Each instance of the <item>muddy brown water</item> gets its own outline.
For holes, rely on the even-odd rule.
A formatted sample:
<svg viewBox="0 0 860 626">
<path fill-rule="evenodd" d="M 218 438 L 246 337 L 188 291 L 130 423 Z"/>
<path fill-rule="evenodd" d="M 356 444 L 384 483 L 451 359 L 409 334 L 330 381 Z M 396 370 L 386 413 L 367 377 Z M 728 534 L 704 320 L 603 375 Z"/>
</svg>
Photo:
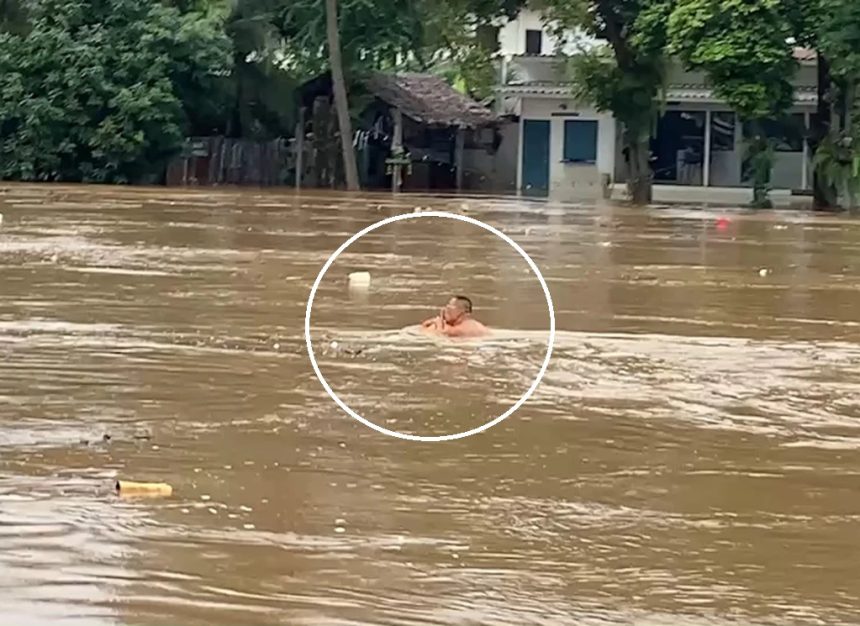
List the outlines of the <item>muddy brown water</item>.
<svg viewBox="0 0 860 626">
<path fill-rule="evenodd" d="M 27 625 L 365 625 L 842 624 L 860 622 L 860 223 L 841 218 L 788 214 L 552 205 L 513 200 L 239 192 L 8 186 L 0 196 L 0 351 L 0 609 L 3 623 Z M 418 206 L 464 212 L 506 231 L 534 258 L 550 285 L 558 327 L 553 357 L 543 383 L 522 410 L 483 434 L 450 443 L 414 443 L 383 436 L 345 415 L 325 393 L 308 363 L 303 336 L 305 304 L 313 280 L 330 253 L 362 226 Z M 321 369 L 337 393 L 355 409 L 383 426 L 418 435 L 469 430 L 500 413 L 528 388 L 546 351 L 548 312 L 539 286 L 512 248 L 467 223 L 426 219 L 394 223 L 357 242 L 328 270 L 313 310 L 313 336 Z M 440 344 L 402 329 L 433 314 L 451 292 L 473 296 L 477 315 L 500 332 L 480 344 Z M 170 482 L 176 491 L 165 499 L 120 500 L 110 491 L 114 478 Z M 349 292 L 345 276 L 360 269 L 374 276 L 369 293 Z"/>
</svg>

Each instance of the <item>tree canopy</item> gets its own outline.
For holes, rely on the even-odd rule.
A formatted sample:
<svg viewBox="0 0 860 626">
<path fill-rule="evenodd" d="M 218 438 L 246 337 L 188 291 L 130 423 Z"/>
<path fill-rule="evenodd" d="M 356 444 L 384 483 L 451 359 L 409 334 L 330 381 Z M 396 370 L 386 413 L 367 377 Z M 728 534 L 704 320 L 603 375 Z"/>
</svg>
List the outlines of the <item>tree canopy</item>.
<svg viewBox="0 0 860 626">
<path fill-rule="evenodd" d="M 27 180 L 78 180 L 116 182 L 151 180 L 181 147 L 184 136 L 221 134 L 237 137 L 264 138 L 291 135 L 293 127 L 293 94 L 299 82 L 328 70 L 324 2 L 315 0 L 0 0 L 0 177 Z M 477 96 L 489 96 L 496 74 L 491 62 L 492 49 L 483 44 L 479 28 L 500 17 L 513 17 L 526 0 L 339 0 L 339 25 L 346 78 L 358 81 L 363 71 L 401 68 L 440 72 Z"/>
<path fill-rule="evenodd" d="M 675 0 L 625 0 L 621 2 L 610 2 L 606 0 L 540 0 L 538 7 L 543 10 L 546 22 L 563 42 L 566 33 L 581 32 L 606 42 L 607 46 L 583 47 L 571 60 L 570 67 L 576 96 L 593 103 L 600 111 L 611 111 L 623 126 L 623 140 L 628 166 L 628 192 L 634 203 L 645 203 L 651 200 L 651 173 L 649 165 L 649 138 L 659 110 L 659 95 L 665 83 L 667 20 Z"/>
<path fill-rule="evenodd" d="M 794 34 L 786 4 L 796 4 L 795 0 L 679 0 L 670 17 L 668 32 L 671 51 L 679 56 L 688 68 L 704 71 L 709 78 L 715 95 L 729 104 L 752 130 L 752 137 L 748 140 L 747 169 L 754 186 L 754 205 L 768 206 L 767 190 L 772 164 L 772 146 L 761 125 L 762 120 L 782 118 L 794 103 L 793 78 L 798 65 L 790 42 Z"/>
<path fill-rule="evenodd" d="M 730 104 L 743 119 L 754 120 L 781 116 L 793 104 L 793 88 L 791 82 L 797 66 L 789 40 L 794 34 L 787 19 L 782 0 L 677 0 L 677 5 L 670 17 L 668 33 L 671 43 L 670 50 L 679 56 L 688 67 L 705 71 L 710 79 L 715 95 Z"/>
<path fill-rule="evenodd" d="M 96 3 L 79 0 L 32 0 L 26 4 L 27 32 L 0 32 L 0 173 L 4 178 L 26 180 L 75 180 L 117 182 L 144 180 L 158 175 L 165 161 L 179 150 L 192 111 L 205 104 L 221 74 L 229 69 L 229 41 L 217 24 L 197 14 L 185 14 L 165 5 L 134 0 L 106 0 Z"/>
</svg>

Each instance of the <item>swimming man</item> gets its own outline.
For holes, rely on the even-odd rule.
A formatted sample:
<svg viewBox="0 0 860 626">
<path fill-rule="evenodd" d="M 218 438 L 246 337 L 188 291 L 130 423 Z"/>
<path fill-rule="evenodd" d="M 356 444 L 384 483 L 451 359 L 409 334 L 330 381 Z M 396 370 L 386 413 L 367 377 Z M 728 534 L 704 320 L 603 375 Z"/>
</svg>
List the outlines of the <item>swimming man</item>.
<svg viewBox="0 0 860 626">
<path fill-rule="evenodd" d="M 442 335 L 450 337 L 467 338 L 483 337 L 489 334 L 489 329 L 472 317 L 472 303 L 470 299 L 464 296 L 453 296 L 441 310 L 439 315 L 422 323 L 421 328 L 422 332 L 429 334 Z"/>
</svg>

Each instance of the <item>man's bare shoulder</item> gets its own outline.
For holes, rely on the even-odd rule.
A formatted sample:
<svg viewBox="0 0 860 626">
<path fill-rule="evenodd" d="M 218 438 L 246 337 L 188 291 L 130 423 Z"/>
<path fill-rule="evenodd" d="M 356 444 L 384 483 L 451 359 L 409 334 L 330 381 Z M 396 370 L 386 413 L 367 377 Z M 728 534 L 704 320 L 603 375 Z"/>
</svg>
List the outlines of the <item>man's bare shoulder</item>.
<svg viewBox="0 0 860 626">
<path fill-rule="evenodd" d="M 486 336 L 490 334 L 490 330 L 484 325 L 476 320 L 469 319 L 454 327 L 450 327 L 446 328 L 446 334 L 452 337 L 469 338 L 476 338 Z"/>
</svg>

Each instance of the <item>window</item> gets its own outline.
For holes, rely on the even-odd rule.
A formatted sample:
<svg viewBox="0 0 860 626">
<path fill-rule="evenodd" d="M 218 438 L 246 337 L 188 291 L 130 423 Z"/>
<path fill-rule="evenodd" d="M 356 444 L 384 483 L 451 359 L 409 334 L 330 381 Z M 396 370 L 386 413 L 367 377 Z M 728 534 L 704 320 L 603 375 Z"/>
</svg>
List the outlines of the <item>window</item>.
<svg viewBox="0 0 860 626">
<path fill-rule="evenodd" d="M 492 25 L 483 24 L 476 27 L 475 35 L 478 42 L 483 48 L 492 52 L 497 52 L 499 49 L 499 41 L 500 27 Z"/>
<path fill-rule="evenodd" d="M 684 110 L 668 110 L 658 121 L 655 136 L 651 139 L 652 167 L 655 181 L 689 185 L 702 185 L 704 168 L 703 164 L 706 115 L 704 111 Z"/>
<path fill-rule="evenodd" d="M 735 150 L 735 116 L 733 112 L 715 111 L 711 117 L 711 150 L 717 152 L 729 152 Z"/>
<path fill-rule="evenodd" d="M 542 52 L 542 36 L 543 34 L 541 30 L 526 30 L 526 54 L 540 55 Z"/>
<path fill-rule="evenodd" d="M 789 115 L 779 120 L 766 120 L 761 123 L 761 127 L 768 138 L 775 140 L 775 152 L 802 152 L 806 132 L 804 116 L 801 112 Z M 753 135 L 753 130 L 750 124 L 743 124 L 743 130 L 745 137 L 749 138 Z"/>
<path fill-rule="evenodd" d="M 585 163 L 592 164 L 596 162 L 597 152 L 598 121 L 566 120 L 564 126 L 564 142 L 563 161 L 574 163 Z"/>
</svg>

